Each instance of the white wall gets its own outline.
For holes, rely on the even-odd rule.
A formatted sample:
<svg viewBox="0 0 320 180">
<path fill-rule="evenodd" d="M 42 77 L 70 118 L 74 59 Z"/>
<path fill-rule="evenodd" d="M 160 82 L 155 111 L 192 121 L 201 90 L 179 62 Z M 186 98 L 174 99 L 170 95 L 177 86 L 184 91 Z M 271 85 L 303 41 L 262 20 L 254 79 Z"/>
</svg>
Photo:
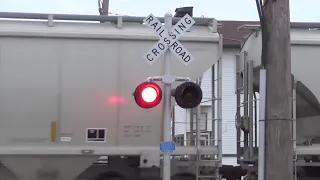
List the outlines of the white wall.
<svg viewBox="0 0 320 180">
<path fill-rule="evenodd" d="M 181 134 L 185 134 L 186 133 L 187 125 L 187 119 L 189 119 L 189 114 L 186 109 L 183 109 L 176 105 L 174 109 L 175 125 L 175 135 Z"/>
<path fill-rule="evenodd" d="M 223 136 L 222 140 L 223 146 L 223 154 L 236 154 L 236 135 L 235 122 L 236 106 L 235 83 L 235 55 L 238 51 L 225 49 L 224 54 L 222 60 L 222 111 L 223 129 L 222 127 Z M 211 103 L 212 96 L 211 85 L 212 81 L 211 77 L 211 68 L 204 73 L 201 86 L 203 92 L 203 96 L 202 111 L 207 113 L 208 122 L 207 129 L 211 131 L 211 118 L 212 120 Z M 175 134 L 184 134 L 189 131 L 190 113 L 186 110 L 176 106 L 175 109 L 175 119 L 176 123 L 175 128 Z M 223 157 L 223 164 L 227 164 L 236 165 L 236 158 L 229 158 Z M 217 85 L 215 82 L 215 88 Z M 217 92 L 217 89 L 214 91 Z"/>
<path fill-rule="evenodd" d="M 235 79 L 235 72 L 236 74 L 235 67 L 235 52 L 225 52 L 223 57 L 222 66 L 223 67 L 222 74 L 222 123 L 222 148 L 223 154 L 236 154 L 236 133 L 235 122 L 236 108 Z M 222 163 L 225 164 L 236 165 L 236 158 L 224 158 Z"/>
</svg>

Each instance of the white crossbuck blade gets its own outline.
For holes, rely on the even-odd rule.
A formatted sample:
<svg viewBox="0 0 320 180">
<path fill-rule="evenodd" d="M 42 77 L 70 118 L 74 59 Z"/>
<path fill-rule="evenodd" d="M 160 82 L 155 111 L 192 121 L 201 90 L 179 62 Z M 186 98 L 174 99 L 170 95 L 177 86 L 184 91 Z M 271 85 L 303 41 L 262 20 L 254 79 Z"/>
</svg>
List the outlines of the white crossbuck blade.
<svg viewBox="0 0 320 180">
<path fill-rule="evenodd" d="M 182 61 L 183 64 L 187 66 L 190 63 L 194 60 L 194 58 L 187 50 L 178 40 L 184 32 L 186 32 L 195 22 L 192 17 L 187 14 L 173 27 L 172 26 L 171 32 L 168 32 L 167 30 L 157 18 L 152 14 L 148 15 L 143 21 L 148 27 L 154 30 L 154 31 L 160 39 L 144 56 L 144 57 L 149 64 L 153 64 L 168 48 L 175 54 L 178 59 Z"/>
</svg>

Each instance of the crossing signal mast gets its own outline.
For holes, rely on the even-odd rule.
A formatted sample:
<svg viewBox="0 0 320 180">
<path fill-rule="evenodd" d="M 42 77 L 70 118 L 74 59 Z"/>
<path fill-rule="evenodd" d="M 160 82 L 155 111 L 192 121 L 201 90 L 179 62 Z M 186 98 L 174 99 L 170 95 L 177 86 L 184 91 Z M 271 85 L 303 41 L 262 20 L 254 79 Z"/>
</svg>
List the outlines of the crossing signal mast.
<svg viewBox="0 0 320 180">
<path fill-rule="evenodd" d="M 194 24 L 194 20 L 192 19 L 193 13 L 193 7 L 185 7 L 183 8 L 177 8 L 176 13 L 174 17 L 180 17 L 182 18 L 176 25 L 172 27 L 172 19 L 168 20 L 167 17 L 168 22 L 164 26 L 160 25 L 163 24 L 155 17 L 151 13 L 146 19 L 145 17 L 144 23 L 152 29 L 153 29 L 160 39 L 151 49 L 145 56 L 146 60 L 151 66 L 154 62 L 160 56 L 153 52 L 159 52 L 160 55 L 166 52 L 172 51 L 178 58 L 186 66 L 194 59 L 190 53 L 184 48 L 178 40 L 181 35 L 185 32 Z M 144 108 L 152 108 L 157 106 L 161 102 L 162 98 L 162 90 L 159 85 L 151 81 L 162 81 L 166 85 L 171 84 L 176 81 L 183 81 L 183 83 L 179 85 L 174 89 L 171 89 L 171 96 L 173 96 L 178 106 L 185 109 L 193 108 L 197 106 L 201 103 L 203 95 L 202 91 L 199 85 L 190 81 L 190 78 L 176 77 L 170 74 L 170 72 L 166 72 L 165 76 L 157 77 L 149 77 L 146 82 L 139 84 L 133 94 L 136 102 L 139 107 Z M 169 65 L 168 58 L 165 58 L 166 62 L 166 70 L 171 69 L 167 67 Z M 164 34 L 168 34 L 168 37 L 165 36 L 163 37 Z M 165 97 L 168 93 L 164 93 Z M 182 53 L 185 56 L 181 56 Z"/>
<path fill-rule="evenodd" d="M 164 56 L 164 76 L 155 76 L 147 78 L 146 82 L 139 84 L 136 88 L 133 94 L 135 100 L 138 106 L 146 109 L 155 107 L 162 101 L 162 90 L 159 85 L 154 82 L 160 80 L 163 84 L 163 113 L 164 117 L 163 124 L 163 142 L 160 142 L 160 153 L 163 154 L 163 180 L 170 180 L 171 175 L 170 172 L 171 166 L 170 153 L 175 150 L 175 144 L 171 139 L 170 133 L 171 131 L 171 114 L 172 112 L 171 100 L 173 95 L 177 104 L 184 109 L 196 107 L 202 102 L 202 91 L 199 85 L 193 83 L 189 77 L 178 77 L 172 74 L 171 73 L 171 60 L 170 55 L 171 53 L 175 55 L 179 61 L 186 66 L 190 63 L 195 60 L 191 53 L 177 40 L 195 23 L 194 19 L 188 14 L 186 14 L 172 27 L 173 19 L 171 14 L 167 13 L 164 18 L 164 27 L 160 20 L 152 14 L 146 17 L 143 21 L 145 25 L 152 29 L 159 38 L 159 41 L 151 47 L 151 48 L 143 57 L 150 66 L 163 54 Z M 173 89 L 171 85 L 175 82 L 183 82 Z"/>
</svg>

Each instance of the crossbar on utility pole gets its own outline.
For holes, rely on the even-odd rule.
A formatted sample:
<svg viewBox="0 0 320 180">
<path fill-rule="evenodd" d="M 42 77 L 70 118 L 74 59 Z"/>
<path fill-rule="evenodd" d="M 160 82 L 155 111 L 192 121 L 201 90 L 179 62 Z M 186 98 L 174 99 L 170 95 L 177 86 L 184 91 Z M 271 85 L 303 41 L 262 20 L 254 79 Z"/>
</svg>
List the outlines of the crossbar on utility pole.
<svg viewBox="0 0 320 180">
<path fill-rule="evenodd" d="M 292 131 L 292 90 L 291 67 L 291 55 L 290 32 L 290 19 L 289 0 L 265 0 L 262 10 L 263 17 L 262 26 L 263 45 L 262 52 L 262 64 L 266 70 L 266 97 L 265 144 L 265 180 L 292 180 L 293 176 L 293 154 Z"/>
</svg>

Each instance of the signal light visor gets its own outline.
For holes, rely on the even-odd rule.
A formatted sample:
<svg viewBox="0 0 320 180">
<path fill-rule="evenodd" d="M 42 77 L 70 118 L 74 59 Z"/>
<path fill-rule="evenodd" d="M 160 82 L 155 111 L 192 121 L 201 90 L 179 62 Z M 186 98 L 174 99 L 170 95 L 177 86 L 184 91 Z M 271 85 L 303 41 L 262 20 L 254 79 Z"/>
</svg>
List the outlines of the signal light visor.
<svg viewBox="0 0 320 180">
<path fill-rule="evenodd" d="M 202 95 L 202 91 L 199 85 L 192 82 L 187 82 L 180 85 L 175 89 L 174 94 L 175 99 L 178 105 L 179 106 L 186 109 L 191 108 L 193 108 L 197 106 L 201 103 L 203 94 Z"/>
</svg>

